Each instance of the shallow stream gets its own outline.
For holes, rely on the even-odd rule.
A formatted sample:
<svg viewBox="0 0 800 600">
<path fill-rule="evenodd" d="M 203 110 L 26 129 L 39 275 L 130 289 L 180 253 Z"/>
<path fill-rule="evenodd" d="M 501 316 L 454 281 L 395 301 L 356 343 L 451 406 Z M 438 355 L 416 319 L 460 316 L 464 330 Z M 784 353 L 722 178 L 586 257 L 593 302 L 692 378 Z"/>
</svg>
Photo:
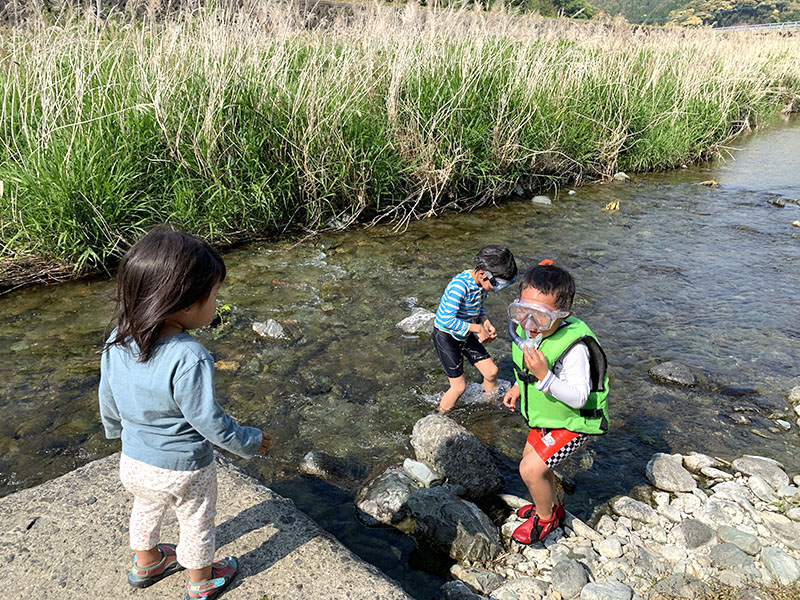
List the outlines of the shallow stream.
<svg viewBox="0 0 800 600">
<path fill-rule="evenodd" d="M 570 511 L 589 519 L 598 505 L 645 482 L 644 467 L 652 453 L 700 451 L 730 460 L 744 453 L 764 454 L 782 461 L 791 475 L 800 470 L 797 426 L 784 433 L 773 421 L 787 413 L 785 396 L 800 376 L 800 240 L 800 205 L 787 201 L 782 208 L 772 203 L 780 198 L 800 199 L 800 121 L 794 120 L 739 140 L 729 160 L 662 174 L 633 177 L 631 181 L 580 187 L 573 196 L 562 190 L 549 207 L 520 198 L 475 211 L 416 222 L 400 233 L 383 226 L 322 236 L 307 241 L 251 244 L 225 254 L 229 275 L 218 296 L 229 309 L 221 326 L 195 333 L 217 359 L 217 393 L 222 402 L 239 421 L 266 426 L 276 439 L 272 453 L 240 464 L 286 496 L 359 555 L 392 576 L 417 598 L 431 598 L 448 564 L 433 564 L 416 550 L 412 539 L 391 530 L 367 530 L 354 518 L 353 497 L 362 479 L 413 453 L 407 440 L 414 422 L 431 411 L 446 383 L 428 337 L 403 335 L 394 325 L 418 306 L 433 310 L 449 277 L 470 265 L 471 256 L 486 243 L 508 244 L 523 269 L 547 257 L 572 270 L 577 282 L 576 314 L 588 322 L 603 344 L 610 361 L 612 433 L 597 440 L 563 469 L 578 485 L 567 501 Z M 37 484 L 119 449 L 117 443 L 104 440 L 97 411 L 98 356 L 110 314 L 111 280 L 95 280 L 19 291 L 0 298 L 0 496 Z M 512 493 L 525 493 L 514 469 L 527 432 L 521 419 L 493 404 L 467 404 L 452 415 L 495 451 Z M 675 359 L 692 367 L 700 381 L 694 389 L 655 384 L 647 374 L 652 365 Z M 350 466 L 330 483 L 298 472 L 298 464 L 310 449 L 340 458 Z M 285 326 L 288 340 L 266 340 L 251 330 L 252 323 L 273 318 Z M 487 310 L 500 331 L 513 290 L 489 296 Z M 511 379 L 510 345 L 502 338 L 489 347 L 505 379 Z M 620 201 L 617 213 L 602 210 L 610 201 Z M 477 371 L 467 369 L 468 380 L 479 381 Z M 696 185 L 712 178 L 720 187 Z"/>
</svg>

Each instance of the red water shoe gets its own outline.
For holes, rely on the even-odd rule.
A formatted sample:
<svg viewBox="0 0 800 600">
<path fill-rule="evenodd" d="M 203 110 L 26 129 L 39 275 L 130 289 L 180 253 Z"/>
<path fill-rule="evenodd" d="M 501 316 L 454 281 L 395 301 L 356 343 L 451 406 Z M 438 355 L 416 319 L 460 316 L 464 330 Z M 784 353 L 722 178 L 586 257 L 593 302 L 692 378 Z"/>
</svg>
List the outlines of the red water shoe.
<svg viewBox="0 0 800 600">
<path fill-rule="evenodd" d="M 526 545 L 536 541 L 540 541 L 561 523 L 558 514 L 555 510 L 552 516 L 549 520 L 542 519 L 535 513 L 523 523 L 514 530 L 511 537 L 516 541 Z"/>
</svg>

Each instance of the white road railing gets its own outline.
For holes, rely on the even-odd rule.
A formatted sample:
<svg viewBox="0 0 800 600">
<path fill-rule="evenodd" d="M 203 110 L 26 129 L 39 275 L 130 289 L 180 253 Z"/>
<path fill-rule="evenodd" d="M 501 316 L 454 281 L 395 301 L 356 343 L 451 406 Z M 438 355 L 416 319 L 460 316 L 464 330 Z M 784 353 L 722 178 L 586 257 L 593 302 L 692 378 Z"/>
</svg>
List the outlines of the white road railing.
<svg viewBox="0 0 800 600">
<path fill-rule="evenodd" d="M 714 31 L 739 31 L 752 30 L 775 29 L 783 29 L 800 28 L 800 21 L 794 21 L 790 22 L 768 23 L 761 24 L 739 25 L 713 28 Z"/>
</svg>

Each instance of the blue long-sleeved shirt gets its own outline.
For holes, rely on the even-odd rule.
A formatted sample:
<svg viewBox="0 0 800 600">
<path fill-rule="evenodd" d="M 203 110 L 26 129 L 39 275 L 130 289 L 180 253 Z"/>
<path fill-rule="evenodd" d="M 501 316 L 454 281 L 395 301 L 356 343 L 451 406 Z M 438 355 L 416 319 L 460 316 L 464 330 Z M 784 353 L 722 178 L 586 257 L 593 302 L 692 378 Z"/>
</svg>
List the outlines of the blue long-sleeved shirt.
<svg viewBox="0 0 800 600">
<path fill-rule="evenodd" d="M 132 340 L 128 346 L 114 345 L 102 352 L 99 394 L 100 412 L 107 439 L 122 437 L 122 451 L 126 456 L 160 468 L 185 471 L 200 469 L 213 461 L 213 444 L 245 458 L 254 456 L 261 444 L 262 434 L 258 428 L 239 426 L 220 406 L 215 397 L 213 377 L 213 359 L 204 347 L 187 333 L 181 333 L 156 340 L 152 357 L 144 363 L 137 361 L 138 348 Z"/>
<path fill-rule="evenodd" d="M 469 270 L 465 270 L 453 277 L 447 286 L 441 298 L 436 312 L 434 325 L 441 331 L 448 333 L 457 340 L 464 341 L 468 333 L 469 324 L 477 318 L 487 317 L 483 304 L 486 293 L 474 280 Z"/>
</svg>

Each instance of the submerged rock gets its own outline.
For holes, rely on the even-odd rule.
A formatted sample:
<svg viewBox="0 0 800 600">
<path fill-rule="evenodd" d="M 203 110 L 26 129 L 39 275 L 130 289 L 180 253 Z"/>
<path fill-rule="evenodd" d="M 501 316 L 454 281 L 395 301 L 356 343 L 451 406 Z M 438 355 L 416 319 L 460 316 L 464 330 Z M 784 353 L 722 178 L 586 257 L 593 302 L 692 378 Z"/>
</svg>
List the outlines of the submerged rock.
<svg viewBox="0 0 800 600">
<path fill-rule="evenodd" d="M 353 482 L 354 480 L 363 479 L 366 473 L 366 470 L 351 462 L 313 450 L 307 453 L 303 458 L 298 468 L 301 472 L 337 483 Z"/>
<path fill-rule="evenodd" d="M 282 325 L 273 319 L 268 319 L 266 323 L 260 322 L 254 322 L 252 325 L 252 329 L 261 336 L 276 339 L 284 339 L 287 337 Z"/>
<path fill-rule="evenodd" d="M 651 378 L 657 382 L 662 383 L 673 384 L 688 387 L 692 387 L 696 385 L 696 379 L 689 367 L 681 363 L 674 361 L 668 361 L 651 368 L 648 372 Z"/>
<path fill-rule="evenodd" d="M 435 313 L 429 311 L 423 308 L 417 307 L 412 309 L 412 314 L 396 324 L 396 327 L 408 334 L 414 334 L 423 333 L 432 334 L 435 317 Z"/>
<path fill-rule="evenodd" d="M 504 479 L 488 451 L 472 433 L 448 417 L 434 414 L 421 419 L 413 426 L 411 444 L 415 451 L 417 459 L 428 464 L 437 471 L 445 475 L 449 481 L 460 485 L 466 490 L 466 497 L 472 500 L 479 500 L 498 493 L 503 489 Z"/>
</svg>

